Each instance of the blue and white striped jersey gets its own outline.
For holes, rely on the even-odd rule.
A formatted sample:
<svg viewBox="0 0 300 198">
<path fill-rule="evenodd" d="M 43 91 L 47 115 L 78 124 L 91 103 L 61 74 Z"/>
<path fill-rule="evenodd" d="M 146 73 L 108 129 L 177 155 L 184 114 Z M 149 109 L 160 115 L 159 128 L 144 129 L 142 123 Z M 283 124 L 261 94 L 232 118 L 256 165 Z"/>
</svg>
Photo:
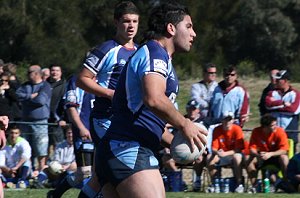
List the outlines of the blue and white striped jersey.
<svg viewBox="0 0 300 198">
<path fill-rule="evenodd" d="M 113 89 L 114 90 L 118 81 L 119 76 L 121 72 L 129 57 L 136 51 L 137 47 L 132 48 L 130 49 L 126 48 L 113 40 L 109 40 L 100 45 L 96 46 L 87 56 L 84 63 L 84 67 L 88 69 L 97 76 L 97 81 L 99 85 L 105 88 Z M 108 98 L 100 97 L 96 96 L 94 106 L 92 113 L 92 117 L 97 118 L 108 118 L 112 115 L 111 106 L 111 102 Z"/>
<path fill-rule="evenodd" d="M 113 100 L 113 112 L 112 123 L 107 133 L 107 137 L 124 140 L 133 140 L 137 141 L 153 150 L 157 149 L 166 123 L 152 112 L 143 104 L 142 85 L 142 80 L 144 76 L 150 73 L 155 73 L 162 76 L 166 81 L 166 88 L 165 95 L 174 103 L 179 88 L 177 76 L 171 62 L 171 58 L 163 47 L 155 41 L 149 41 L 138 49 L 136 53 L 129 59 L 128 63 L 124 68 L 119 79 L 119 82 L 116 88 Z"/>
<path fill-rule="evenodd" d="M 65 97 L 65 108 L 76 107 L 77 110 L 80 118 L 85 127 L 89 130 L 90 128 L 89 118 L 92 110 L 94 101 L 95 101 L 95 97 L 94 95 L 84 91 L 84 90 L 76 86 L 77 75 L 73 75 L 69 80 L 67 84 L 66 94 Z M 79 130 L 79 129 L 73 126 L 72 124 L 73 128 L 72 128 L 74 136 L 80 137 Z"/>
</svg>

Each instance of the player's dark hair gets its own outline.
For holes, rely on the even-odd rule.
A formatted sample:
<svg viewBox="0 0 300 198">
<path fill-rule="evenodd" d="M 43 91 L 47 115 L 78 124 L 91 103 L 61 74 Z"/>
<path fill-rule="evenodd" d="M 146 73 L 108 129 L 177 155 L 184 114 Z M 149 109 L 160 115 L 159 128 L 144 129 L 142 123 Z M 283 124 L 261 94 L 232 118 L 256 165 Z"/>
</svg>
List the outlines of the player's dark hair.
<svg viewBox="0 0 300 198">
<path fill-rule="evenodd" d="M 124 14 L 133 14 L 140 15 L 139 12 L 138 8 L 137 8 L 133 2 L 129 1 L 123 1 L 119 3 L 115 6 L 114 14 L 114 18 L 115 20 L 119 20 Z"/>
<path fill-rule="evenodd" d="M 260 123 L 262 127 L 267 127 L 271 125 L 273 123 L 271 122 L 277 121 L 276 117 L 275 117 L 270 114 L 266 114 L 262 116 L 260 120 Z"/>
<path fill-rule="evenodd" d="M 224 77 L 225 75 L 234 71 L 238 71 L 237 70 L 236 66 L 232 65 L 229 65 L 223 68 L 223 73 Z"/>
<path fill-rule="evenodd" d="M 190 14 L 187 8 L 187 7 L 184 6 L 174 1 L 169 1 L 164 3 L 163 3 L 153 8 L 148 21 L 148 29 L 146 33 L 144 35 L 144 41 L 152 39 L 157 39 L 161 37 L 166 35 L 167 31 L 167 25 L 170 23 L 174 25 L 175 26 L 185 18 L 183 17 Z"/>
</svg>

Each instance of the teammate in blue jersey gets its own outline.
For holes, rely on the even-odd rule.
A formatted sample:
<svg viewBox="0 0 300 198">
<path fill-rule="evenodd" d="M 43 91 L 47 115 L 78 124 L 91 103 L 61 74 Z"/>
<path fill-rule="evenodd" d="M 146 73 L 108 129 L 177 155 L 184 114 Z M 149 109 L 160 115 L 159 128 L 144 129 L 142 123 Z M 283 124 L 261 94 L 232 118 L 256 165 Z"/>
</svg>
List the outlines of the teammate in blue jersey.
<svg viewBox="0 0 300 198">
<path fill-rule="evenodd" d="M 114 18 L 117 29 L 116 34 L 112 40 L 109 40 L 91 50 L 84 61 L 84 66 L 80 73 L 77 81 L 77 85 L 88 92 L 92 93 L 96 96 L 93 110 L 91 116 L 91 118 L 93 125 L 91 133 L 93 140 L 97 143 L 104 135 L 110 124 L 110 118 L 112 115 L 111 101 L 113 97 L 115 88 L 122 69 L 129 57 L 136 51 L 137 47 L 133 40 L 138 30 L 139 12 L 136 6 L 131 1 L 125 1 L 118 4 L 115 9 Z M 97 82 L 92 79 L 96 76 Z"/>
<path fill-rule="evenodd" d="M 75 173 L 67 175 L 57 186 L 55 189 L 48 192 L 48 197 L 60 197 L 69 189 L 73 187 L 77 187 L 81 185 L 85 178 L 91 177 L 91 168 L 93 160 L 94 145 L 93 145 L 90 133 L 89 131 L 90 129 L 89 117 L 92 109 L 95 98 L 93 94 L 86 92 L 78 87 L 76 85 L 77 76 L 73 75 L 68 81 L 66 90 L 65 99 L 65 107 L 69 120 L 72 124 L 73 140 L 74 146 L 75 160 L 76 158 L 77 169 Z M 86 194 L 88 195 L 81 195 L 78 197 L 89 197 L 90 192 L 94 192 L 88 188 L 90 186 L 86 186 L 82 193 Z M 96 192 L 90 196 L 95 197 Z"/>
<path fill-rule="evenodd" d="M 136 51 L 137 47 L 133 40 L 138 30 L 139 18 L 139 11 L 133 3 L 129 1 L 123 1 L 116 5 L 114 13 L 114 20 L 116 27 L 116 33 L 113 39 L 107 41 L 97 46 L 89 52 L 84 62 L 83 68 L 80 73 L 77 81 L 77 85 L 86 91 L 92 93 L 96 96 L 93 109 L 90 117 L 91 125 L 91 133 L 93 142 L 97 144 L 106 132 L 111 123 L 110 119 L 112 115 L 112 111 L 111 102 L 118 79 L 123 67 L 130 56 Z M 96 191 L 97 182 L 93 176 L 94 179 L 88 183 L 94 186 L 93 190 Z M 96 82 L 92 79 L 96 76 Z"/>
<path fill-rule="evenodd" d="M 111 119 L 111 125 L 104 137 L 101 140 L 97 148 L 96 161 L 96 170 L 102 189 L 103 197 L 127 197 L 160 198 L 165 197 L 165 191 L 161 175 L 160 176 L 158 161 L 153 154 L 159 149 L 166 123 L 169 123 L 181 131 L 191 144 L 192 149 L 195 145 L 201 148 L 202 144 L 206 144 L 204 136 L 208 133 L 195 125 L 190 120 L 185 118 L 174 106 L 175 99 L 178 91 L 178 80 L 176 74 L 172 65 L 171 58 L 174 52 L 188 52 L 192 45 L 193 41 L 196 36 L 190 15 L 187 8 L 172 1 L 172 2 L 160 4 L 153 10 L 148 22 L 148 30 L 146 36 L 147 42 L 139 48 L 124 67 L 118 81 L 113 100 L 113 116 Z"/>
</svg>

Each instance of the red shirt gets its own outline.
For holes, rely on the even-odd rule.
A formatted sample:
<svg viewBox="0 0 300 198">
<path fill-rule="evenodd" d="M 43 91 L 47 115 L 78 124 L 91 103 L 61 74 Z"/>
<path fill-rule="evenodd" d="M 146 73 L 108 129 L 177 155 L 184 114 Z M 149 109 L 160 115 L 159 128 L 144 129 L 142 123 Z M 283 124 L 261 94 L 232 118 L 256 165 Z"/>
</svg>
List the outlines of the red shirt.
<svg viewBox="0 0 300 198">
<path fill-rule="evenodd" d="M 216 127 L 214 130 L 213 134 L 212 147 L 213 150 L 218 150 L 222 149 L 223 151 L 236 150 L 240 150 L 244 149 L 244 135 L 241 127 L 235 124 L 233 124 L 230 130 L 226 131 L 223 130 L 222 125 Z"/>
<path fill-rule="evenodd" d="M 279 127 L 276 127 L 275 131 L 272 132 L 268 134 L 265 134 L 262 127 L 258 127 L 254 129 L 253 129 L 250 140 L 250 149 L 253 149 L 259 151 L 263 151 L 267 152 L 280 150 L 284 150 L 288 151 L 289 149 L 289 145 L 287 135 L 283 128 Z"/>
</svg>

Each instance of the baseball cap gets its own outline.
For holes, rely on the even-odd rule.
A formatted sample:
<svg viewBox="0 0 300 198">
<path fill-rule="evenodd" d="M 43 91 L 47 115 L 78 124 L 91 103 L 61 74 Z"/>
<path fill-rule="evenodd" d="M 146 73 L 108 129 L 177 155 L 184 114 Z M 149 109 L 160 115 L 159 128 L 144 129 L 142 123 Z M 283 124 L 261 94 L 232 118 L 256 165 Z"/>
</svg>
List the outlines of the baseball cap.
<svg viewBox="0 0 300 198">
<path fill-rule="evenodd" d="M 229 111 L 226 111 L 223 115 L 222 120 L 230 120 L 234 119 L 234 113 Z"/>
<path fill-rule="evenodd" d="M 190 99 L 186 105 L 186 108 L 192 108 L 190 107 L 199 108 L 200 106 L 200 105 L 196 100 L 192 99 L 191 100 Z"/>
<path fill-rule="evenodd" d="M 277 80 L 282 79 L 288 79 L 289 81 L 290 77 L 290 76 L 287 70 L 281 70 L 274 75 L 271 76 L 275 79 L 279 79 Z"/>
</svg>

